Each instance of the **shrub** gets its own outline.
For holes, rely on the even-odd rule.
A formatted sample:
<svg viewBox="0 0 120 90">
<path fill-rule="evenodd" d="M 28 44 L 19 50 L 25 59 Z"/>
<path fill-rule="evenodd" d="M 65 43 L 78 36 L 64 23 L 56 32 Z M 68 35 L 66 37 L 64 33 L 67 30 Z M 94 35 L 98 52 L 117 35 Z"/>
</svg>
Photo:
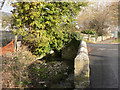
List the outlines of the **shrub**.
<svg viewBox="0 0 120 90">
<path fill-rule="evenodd" d="M 93 29 L 87 29 L 82 31 L 81 32 L 81 33 L 88 34 L 96 34 L 96 31 Z"/>
<path fill-rule="evenodd" d="M 87 5 L 87 3 L 79 2 L 75 3 L 75 2 L 38 2 L 18 2 L 14 4 L 11 4 L 16 8 L 12 11 L 13 15 L 13 22 L 12 26 L 14 30 L 13 30 L 15 35 L 16 34 L 24 36 L 24 40 L 28 46 L 32 49 L 33 53 L 37 55 L 47 54 L 48 53 L 52 50 L 60 50 L 65 44 L 69 42 L 71 34 L 70 34 L 69 30 L 63 28 L 61 29 L 63 22 L 68 25 L 72 22 L 74 21 L 74 17 L 80 12 L 81 8 Z"/>
</svg>

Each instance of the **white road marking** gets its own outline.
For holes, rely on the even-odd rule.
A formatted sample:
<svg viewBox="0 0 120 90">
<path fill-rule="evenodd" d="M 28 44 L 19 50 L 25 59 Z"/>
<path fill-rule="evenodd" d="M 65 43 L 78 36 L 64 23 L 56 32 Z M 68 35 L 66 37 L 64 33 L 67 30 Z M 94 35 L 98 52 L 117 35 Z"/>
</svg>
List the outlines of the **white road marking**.
<svg viewBox="0 0 120 90">
<path fill-rule="evenodd" d="M 107 48 L 99 48 L 96 50 L 105 50 Z"/>
</svg>

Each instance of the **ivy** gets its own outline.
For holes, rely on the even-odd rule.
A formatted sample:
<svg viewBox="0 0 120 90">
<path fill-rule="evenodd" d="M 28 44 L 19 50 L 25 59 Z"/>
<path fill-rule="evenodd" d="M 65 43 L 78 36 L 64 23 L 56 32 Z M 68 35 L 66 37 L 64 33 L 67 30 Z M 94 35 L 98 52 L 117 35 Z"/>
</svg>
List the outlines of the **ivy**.
<svg viewBox="0 0 120 90">
<path fill-rule="evenodd" d="M 49 51 L 51 50 L 59 50 L 70 40 L 72 35 L 70 30 L 64 29 L 63 21 L 66 25 L 68 25 L 74 21 L 75 16 L 81 11 L 81 7 L 83 7 L 87 5 L 87 3 L 79 2 L 78 3 L 72 2 L 18 2 L 11 5 L 16 8 L 12 11 L 13 15 L 13 22 L 12 26 L 14 34 L 18 34 L 24 36 L 24 41 L 25 41 L 27 45 L 31 47 L 34 54 L 39 55 L 47 53 L 51 52 Z M 16 29 L 13 28 L 16 27 Z"/>
</svg>

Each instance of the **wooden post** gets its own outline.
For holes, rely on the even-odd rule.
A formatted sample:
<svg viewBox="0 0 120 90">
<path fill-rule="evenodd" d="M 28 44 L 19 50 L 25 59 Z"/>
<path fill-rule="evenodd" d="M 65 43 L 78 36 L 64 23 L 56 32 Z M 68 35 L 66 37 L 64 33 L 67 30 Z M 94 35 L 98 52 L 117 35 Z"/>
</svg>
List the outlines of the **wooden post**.
<svg viewBox="0 0 120 90">
<path fill-rule="evenodd" d="M 103 35 L 101 37 L 103 42 Z"/>
<path fill-rule="evenodd" d="M 90 39 L 90 35 L 88 33 L 88 42 Z"/>
<path fill-rule="evenodd" d="M 15 50 L 17 53 L 17 35 L 15 35 Z"/>
</svg>

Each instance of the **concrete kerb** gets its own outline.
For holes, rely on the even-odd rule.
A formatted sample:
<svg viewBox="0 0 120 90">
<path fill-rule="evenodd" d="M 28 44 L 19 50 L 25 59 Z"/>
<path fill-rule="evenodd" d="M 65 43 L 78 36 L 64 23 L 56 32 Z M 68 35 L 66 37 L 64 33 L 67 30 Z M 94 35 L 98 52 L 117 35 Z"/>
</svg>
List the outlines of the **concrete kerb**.
<svg viewBox="0 0 120 90">
<path fill-rule="evenodd" d="M 74 60 L 74 80 L 75 88 L 87 88 L 89 85 L 89 81 L 90 83 L 89 78 L 89 71 L 90 73 L 89 64 L 89 59 L 88 54 L 87 45 L 85 41 L 82 41 L 79 47 L 79 48 L 76 58 Z"/>
</svg>

